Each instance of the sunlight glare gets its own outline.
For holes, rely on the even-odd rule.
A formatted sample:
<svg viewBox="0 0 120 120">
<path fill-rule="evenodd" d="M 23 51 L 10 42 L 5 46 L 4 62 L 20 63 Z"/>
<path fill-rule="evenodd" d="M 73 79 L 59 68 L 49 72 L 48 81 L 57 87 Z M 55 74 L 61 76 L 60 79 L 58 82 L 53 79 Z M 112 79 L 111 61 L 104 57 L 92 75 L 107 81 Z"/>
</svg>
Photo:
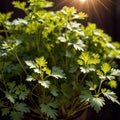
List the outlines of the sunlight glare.
<svg viewBox="0 0 120 120">
<path fill-rule="evenodd" d="M 88 0 L 79 0 L 80 2 L 84 3 Z"/>
</svg>

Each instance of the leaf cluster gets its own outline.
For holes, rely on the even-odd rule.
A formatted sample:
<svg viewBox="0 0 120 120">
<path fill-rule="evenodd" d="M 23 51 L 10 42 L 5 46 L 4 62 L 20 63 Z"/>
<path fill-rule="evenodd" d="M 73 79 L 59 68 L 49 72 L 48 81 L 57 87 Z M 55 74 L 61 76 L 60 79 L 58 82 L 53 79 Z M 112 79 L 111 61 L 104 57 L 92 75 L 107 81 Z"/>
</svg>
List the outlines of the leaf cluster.
<svg viewBox="0 0 120 120">
<path fill-rule="evenodd" d="M 117 81 L 120 74 L 119 68 L 116 68 L 114 64 L 116 62 L 115 59 L 120 59 L 120 44 L 117 42 L 113 42 L 110 36 L 106 34 L 103 30 L 97 28 L 95 23 L 87 23 L 86 27 L 81 21 L 85 20 L 88 16 L 83 12 L 79 12 L 73 7 L 70 8 L 66 6 L 60 10 L 56 11 L 47 10 L 47 8 L 52 6 L 52 3 L 45 0 L 27 0 L 26 2 L 22 2 L 14 1 L 13 4 L 16 8 L 23 10 L 25 14 L 25 18 L 18 18 L 12 21 L 9 20 L 12 13 L 8 13 L 6 14 L 0 13 L 0 25 L 2 25 L 2 30 L 1 28 L 0 33 L 5 33 L 5 35 L 0 35 L 0 93 L 2 96 L 0 100 L 0 104 L 2 115 L 9 115 L 12 120 L 19 120 L 23 119 L 24 113 L 31 112 L 41 117 L 39 118 L 48 120 L 52 119 L 57 120 L 58 118 L 63 119 L 71 118 L 72 116 L 89 107 L 93 107 L 96 112 L 99 112 L 106 103 L 106 98 L 118 104 L 119 102 L 116 94 L 114 90 L 119 82 Z M 27 102 L 31 103 L 28 108 Z"/>
</svg>

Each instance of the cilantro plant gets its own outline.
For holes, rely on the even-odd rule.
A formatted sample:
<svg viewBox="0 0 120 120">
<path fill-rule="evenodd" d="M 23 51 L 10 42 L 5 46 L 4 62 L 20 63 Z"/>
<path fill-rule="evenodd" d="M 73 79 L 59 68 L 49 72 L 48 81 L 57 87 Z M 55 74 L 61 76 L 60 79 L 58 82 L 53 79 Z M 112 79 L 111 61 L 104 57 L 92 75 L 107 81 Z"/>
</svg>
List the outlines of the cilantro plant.
<svg viewBox="0 0 120 120">
<path fill-rule="evenodd" d="M 0 105 L 2 116 L 9 116 L 13 120 L 19 120 L 24 119 L 25 113 L 30 112 L 36 115 L 41 119 L 49 120 L 51 119 L 55 120 L 60 119 L 70 119 L 81 111 L 91 107 L 98 113 L 106 103 L 106 99 L 110 100 L 115 103 L 120 104 L 114 89 L 117 88 L 117 84 L 119 84 L 118 79 L 120 75 L 120 70 L 116 66 L 115 60 L 120 58 L 120 43 L 112 41 L 111 37 L 102 30 L 97 28 L 95 24 L 89 23 L 85 26 L 81 21 L 85 20 L 87 16 L 84 12 L 79 12 L 73 7 L 70 8 L 65 6 L 61 10 L 57 11 L 51 11 L 46 8 L 52 7 L 52 3 L 45 0 L 27 0 L 26 2 L 22 2 L 14 1 L 13 3 L 14 7 L 22 10 L 25 14 L 25 18 L 18 18 L 12 21 L 8 19 L 10 19 L 13 13 L 12 12 L 4 14 L 0 12 L 0 27 L 1 25 L 0 34 L 1 32 L 0 39 L 0 92 L 1 96 L 0 101 Z"/>
</svg>

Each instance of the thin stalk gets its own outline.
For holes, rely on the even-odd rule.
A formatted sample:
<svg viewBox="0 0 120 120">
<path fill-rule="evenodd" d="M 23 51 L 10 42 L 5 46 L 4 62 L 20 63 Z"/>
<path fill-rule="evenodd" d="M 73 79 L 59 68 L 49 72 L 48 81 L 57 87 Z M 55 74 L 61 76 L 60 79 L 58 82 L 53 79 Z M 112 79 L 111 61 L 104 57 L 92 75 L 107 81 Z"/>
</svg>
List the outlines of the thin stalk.
<svg viewBox="0 0 120 120">
<path fill-rule="evenodd" d="M 41 111 L 39 107 L 36 103 L 32 97 L 32 93 L 30 93 L 29 96 L 30 101 L 32 104 L 37 110 L 37 111 L 32 109 L 31 107 L 31 109 L 32 111 L 40 115 L 41 117 Z"/>
<path fill-rule="evenodd" d="M 40 39 L 39 30 L 37 30 L 36 37 L 36 43 L 38 55 L 40 53 L 40 49 L 39 44 L 40 46 L 39 41 Z M 37 27 L 38 29 L 38 26 Z"/>
<path fill-rule="evenodd" d="M 82 84 L 84 80 L 87 75 L 88 74 L 84 74 L 84 76 L 82 78 L 81 82 Z"/>
<path fill-rule="evenodd" d="M 78 112 L 86 109 L 90 107 L 89 103 L 88 105 L 87 105 L 83 107 L 79 110 L 78 111 Z"/>
<path fill-rule="evenodd" d="M 71 108 L 68 113 L 68 116 L 74 115 L 74 114 L 80 103 L 80 101 L 77 97 L 73 102 Z"/>
<path fill-rule="evenodd" d="M 16 52 L 15 51 L 15 56 L 17 59 L 24 72 L 26 73 L 26 76 L 28 74 L 23 65 Z"/>
<path fill-rule="evenodd" d="M 104 81 L 105 80 L 101 80 L 100 83 L 98 90 L 98 94 L 99 94 L 102 86 L 102 84 Z"/>
</svg>

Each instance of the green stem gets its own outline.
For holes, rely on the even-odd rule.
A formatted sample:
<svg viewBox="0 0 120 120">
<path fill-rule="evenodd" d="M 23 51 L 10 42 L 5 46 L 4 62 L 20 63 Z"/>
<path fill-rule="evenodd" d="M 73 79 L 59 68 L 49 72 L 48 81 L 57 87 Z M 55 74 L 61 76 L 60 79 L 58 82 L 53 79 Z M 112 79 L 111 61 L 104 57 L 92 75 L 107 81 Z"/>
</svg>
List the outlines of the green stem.
<svg viewBox="0 0 120 120">
<path fill-rule="evenodd" d="M 15 51 L 15 56 L 17 59 L 24 72 L 26 73 L 26 76 L 28 74 L 23 65 L 16 52 Z"/>
<path fill-rule="evenodd" d="M 37 111 L 31 108 L 32 111 L 40 115 L 41 117 L 41 111 L 39 107 L 36 103 L 32 97 L 32 93 L 30 93 L 29 96 L 30 101 L 35 108 L 36 110 L 37 108 Z"/>
<path fill-rule="evenodd" d="M 87 75 L 88 74 L 84 74 L 84 76 L 82 78 L 81 82 L 82 84 L 84 80 Z"/>
<path fill-rule="evenodd" d="M 36 42 L 37 50 L 38 54 L 40 54 L 40 50 L 39 41 L 40 40 L 39 29 L 38 29 L 36 35 Z M 36 27 L 38 28 L 38 26 Z"/>
<path fill-rule="evenodd" d="M 98 90 L 98 94 L 99 94 L 102 86 L 102 84 L 104 81 L 105 80 L 101 80 L 100 83 Z"/>
</svg>

